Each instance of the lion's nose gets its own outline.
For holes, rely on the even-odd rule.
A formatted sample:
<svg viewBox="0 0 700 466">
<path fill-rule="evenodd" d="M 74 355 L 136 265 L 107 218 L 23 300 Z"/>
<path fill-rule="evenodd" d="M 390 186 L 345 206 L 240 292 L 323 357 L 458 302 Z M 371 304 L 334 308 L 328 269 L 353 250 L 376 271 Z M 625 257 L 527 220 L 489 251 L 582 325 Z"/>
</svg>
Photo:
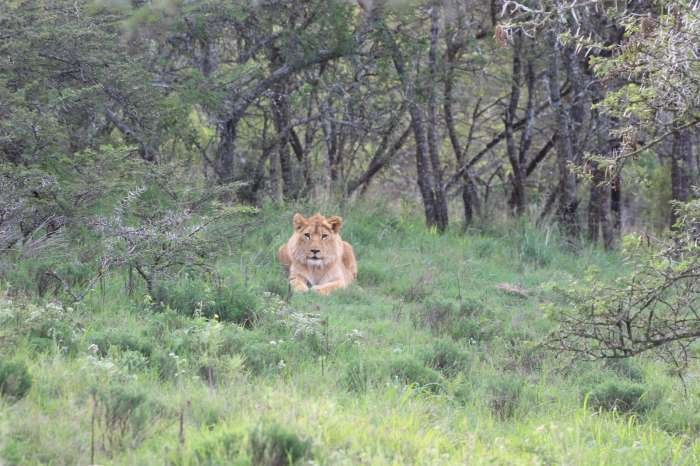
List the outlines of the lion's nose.
<svg viewBox="0 0 700 466">
<path fill-rule="evenodd" d="M 317 254 L 321 251 L 317 249 L 311 249 L 311 251 L 313 254 Z"/>
</svg>

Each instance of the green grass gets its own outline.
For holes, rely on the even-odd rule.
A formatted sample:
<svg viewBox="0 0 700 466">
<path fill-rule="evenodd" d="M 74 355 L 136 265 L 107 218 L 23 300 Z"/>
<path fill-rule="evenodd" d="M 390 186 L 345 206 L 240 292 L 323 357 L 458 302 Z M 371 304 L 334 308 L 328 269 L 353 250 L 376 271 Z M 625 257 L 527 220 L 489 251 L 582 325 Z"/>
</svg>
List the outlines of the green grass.
<svg viewBox="0 0 700 466">
<path fill-rule="evenodd" d="M 693 370 L 687 379 L 687 392 L 660 362 L 642 359 L 624 363 L 567 363 L 565 356 L 543 350 L 539 344 L 552 326 L 543 309 L 555 298 L 551 291 L 593 268 L 612 277 L 624 270 L 622 258 L 586 246 L 573 253 L 560 245 L 555 232 L 541 232 L 525 224 L 493 226 L 464 236 L 455 229 L 441 236 L 426 230 L 419 215 L 393 213 L 382 207 L 362 206 L 339 212 L 345 219 L 342 236 L 354 245 L 359 265 L 358 283 L 329 297 L 295 295 L 286 303 L 287 284 L 274 253 L 290 234 L 292 209 L 262 209 L 242 236 L 215 265 L 216 273 L 204 276 L 183 275 L 160 290 L 158 303 L 145 298 L 142 287 L 128 297 L 123 276 L 112 276 L 77 305 L 63 307 L 13 295 L 13 290 L 27 286 L 29 265 L 20 266 L 19 285 L 8 282 L 0 302 L 0 357 L 13 367 L 26 367 L 31 382 L 23 396 L 0 398 L 0 464 L 89 464 L 93 447 L 96 464 L 372 464 L 698 464 L 700 460 L 700 391 Z M 526 297 L 509 294 L 495 287 L 503 282 L 526 290 Z"/>
</svg>

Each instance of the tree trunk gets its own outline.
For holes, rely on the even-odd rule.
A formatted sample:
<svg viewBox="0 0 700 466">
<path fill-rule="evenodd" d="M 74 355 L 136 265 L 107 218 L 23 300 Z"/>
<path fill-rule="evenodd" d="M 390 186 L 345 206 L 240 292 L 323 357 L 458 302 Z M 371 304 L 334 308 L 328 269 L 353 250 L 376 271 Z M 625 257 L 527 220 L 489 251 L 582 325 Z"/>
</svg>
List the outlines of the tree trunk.
<svg viewBox="0 0 700 466">
<path fill-rule="evenodd" d="M 671 158 L 671 178 L 672 198 L 674 201 L 685 202 L 690 199 L 690 190 L 693 176 L 692 171 L 692 143 L 690 130 L 687 128 L 673 132 L 673 140 Z M 672 229 L 678 220 L 676 208 L 672 206 L 671 210 L 670 223 Z"/>
<path fill-rule="evenodd" d="M 522 72 L 522 62 L 521 58 L 523 41 L 522 34 L 518 31 L 515 35 L 513 50 L 511 85 L 511 91 L 508 105 L 505 110 L 504 127 L 506 142 L 506 149 L 512 172 L 510 177 L 511 189 L 509 204 L 512 213 L 519 216 L 524 213 L 526 202 L 524 184 L 525 179 L 524 172 L 516 145 L 513 128 L 520 98 L 520 92 Z"/>
<path fill-rule="evenodd" d="M 220 184 L 224 184 L 233 181 L 234 173 L 235 148 L 237 133 L 238 118 L 232 118 L 225 121 L 219 128 L 219 142 L 216 156 L 215 169 Z"/>
<path fill-rule="evenodd" d="M 437 64 L 437 54 L 439 31 L 439 0 L 432 3 L 431 12 L 431 42 L 429 54 L 429 77 L 428 84 L 429 88 L 428 117 L 428 142 L 431 165 L 434 176 L 434 182 L 433 186 L 436 215 L 436 225 L 439 231 L 445 231 L 448 225 L 448 210 L 446 197 L 439 154 L 437 119 L 437 95 L 436 84 L 438 79 Z"/>
<path fill-rule="evenodd" d="M 440 223 L 437 205 L 435 197 L 435 183 L 430 165 L 428 144 L 426 136 L 426 131 L 421 110 L 416 100 L 413 81 L 407 75 L 404 58 L 391 32 L 377 15 L 376 22 L 376 28 L 382 33 L 384 41 L 390 52 L 397 75 L 404 89 L 406 103 L 411 120 L 411 127 L 414 134 L 416 154 L 416 168 L 417 182 L 423 203 L 427 226 L 434 226 L 439 228 Z"/>
<path fill-rule="evenodd" d="M 293 181 L 290 152 L 290 125 L 291 127 L 289 98 L 287 94 L 287 86 L 283 83 L 275 86 L 272 101 L 273 112 L 275 127 L 279 141 L 277 147 L 277 153 L 276 157 L 281 174 L 282 188 L 280 197 L 288 200 L 294 197 L 296 190 Z"/>
<path fill-rule="evenodd" d="M 569 168 L 569 164 L 574 161 L 573 138 L 572 140 L 570 108 L 561 101 L 561 97 L 559 84 L 561 79 L 560 72 L 562 51 L 555 31 L 550 31 L 547 36 L 550 53 L 547 71 L 551 104 L 558 121 L 557 158 L 558 174 L 559 178 L 557 194 L 558 201 L 557 214 L 557 219 L 568 239 L 573 240 L 577 239 L 579 232 L 577 213 L 578 202 L 576 194 L 576 184 L 575 179 Z"/>
<path fill-rule="evenodd" d="M 605 171 L 599 167 L 595 162 L 592 171 L 588 211 L 588 233 L 589 239 L 593 244 L 601 241 L 606 249 L 612 247 L 614 240 L 613 230 L 610 217 L 611 197 L 611 190 L 609 182 L 605 178 Z"/>
<path fill-rule="evenodd" d="M 610 204 L 610 208 L 612 219 L 612 229 L 614 237 L 619 237 L 622 230 L 622 179 L 619 174 L 613 178 L 611 185 Z"/>
<path fill-rule="evenodd" d="M 476 117 L 479 109 L 480 101 L 479 99 L 475 105 L 470 124 L 470 127 L 465 150 L 462 149 L 456 129 L 453 113 L 453 98 L 454 64 L 460 49 L 452 42 L 448 40 L 446 56 L 446 67 L 444 87 L 444 92 L 443 111 L 448 134 L 458 168 L 466 165 L 465 157 L 472 140 Z M 478 209 L 478 198 L 476 190 L 470 170 L 465 167 L 461 176 L 461 190 L 463 206 L 463 226 L 465 230 L 471 224 Z"/>
<path fill-rule="evenodd" d="M 338 160 L 340 149 L 340 145 L 339 130 L 334 119 L 332 103 L 329 98 L 323 105 L 322 113 L 324 114 L 322 126 L 326 148 L 326 187 L 329 194 L 332 193 L 338 179 Z"/>
<path fill-rule="evenodd" d="M 612 199 L 611 180 L 607 179 L 605 171 L 597 162 L 591 161 L 591 178 L 588 212 L 588 232 L 589 240 L 594 243 L 602 242 L 605 248 L 609 249 L 613 246 L 615 239 L 611 208 Z M 612 136 L 613 122 L 610 116 L 594 107 L 592 111 L 592 120 L 595 124 L 596 143 L 595 148 L 596 152 L 602 156 L 612 154 L 619 143 L 619 139 Z M 592 100 L 594 106 L 603 100 L 607 91 L 603 86 L 593 75 L 592 70 L 588 67 L 584 67 L 584 73 L 589 83 L 588 86 Z"/>
</svg>

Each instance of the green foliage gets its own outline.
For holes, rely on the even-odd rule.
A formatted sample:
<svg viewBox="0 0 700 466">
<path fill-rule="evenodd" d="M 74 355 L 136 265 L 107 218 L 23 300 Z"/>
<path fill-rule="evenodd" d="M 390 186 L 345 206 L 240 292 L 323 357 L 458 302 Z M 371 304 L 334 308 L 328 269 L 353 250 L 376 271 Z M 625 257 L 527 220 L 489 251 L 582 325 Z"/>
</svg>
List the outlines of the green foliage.
<svg viewBox="0 0 700 466">
<path fill-rule="evenodd" d="M 148 437 L 154 426 L 156 419 L 162 415 L 165 411 L 161 404 L 144 387 L 132 382 L 109 381 L 105 384 L 99 385 L 94 388 L 92 393 L 93 415 L 95 417 L 97 433 L 101 448 L 108 454 L 113 454 L 123 449 L 127 445 L 138 445 Z"/>
<path fill-rule="evenodd" d="M 511 418 L 516 414 L 520 401 L 523 389 L 526 382 L 522 377 L 515 375 L 514 374 L 500 374 L 492 378 L 487 381 L 487 399 L 489 407 L 494 416 L 502 420 L 506 420 Z"/>
<path fill-rule="evenodd" d="M 311 443 L 307 440 L 302 439 L 294 433 L 287 430 L 277 424 L 273 423 L 266 425 L 261 425 L 256 428 L 250 433 L 249 442 L 249 447 L 252 465 L 257 466 L 284 466 L 296 464 L 299 461 L 310 456 L 311 450 Z"/>
<path fill-rule="evenodd" d="M 678 222 L 670 238 L 657 240 L 629 234 L 622 243 L 632 271 L 619 277 L 612 281 L 599 273 L 588 273 L 581 282 L 573 282 L 568 287 L 559 289 L 563 304 L 558 307 L 553 317 L 560 323 L 559 327 L 550 337 L 550 343 L 576 356 L 601 359 L 629 357 L 645 352 L 653 352 L 682 365 L 687 364 L 689 349 L 700 337 L 697 329 L 700 322 L 696 309 L 700 298 L 697 277 L 700 272 L 700 248 L 697 243 L 697 226 L 700 221 L 700 201 L 694 200 L 686 203 L 676 203 Z"/>
<path fill-rule="evenodd" d="M 357 356 L 349 360 L 344 369 L 340 383 L 343 388 L 352 392 L 363 393 L 370 389 L 373 383 L 378 379 L 380 371 L 380 366 L 377 361 L 366 357 L 361 357 Z"/>
<path fill-rule="evenodd" d="M 444 386 L 443 378 L 440 373 L 424 365 L 421 361 L 414 357 L 410 356 L 399 355 L 390 358 L 386 364 L 388 374 L 391 378 L 403 384 L 409 385 L 416 384 L 418 388 L 438 393 L 443 390 Z"/>
<path fill-rule="evenodd" d="M 184 454 L 179 452 L 173 455 L 172 464 L 184 466 L 212 466 L 226 464 L 238 465 L 243 462 L 236 462 L 243 444 L 243 439 L 241 434 L 233 429 L 225 427 L 211 431 L 207 430 L 201 432 L 192 440 L 188 443 L 187 448 Z"/>
<path fill-rule="evenodd" d="M 634 413 L 643 415 L 655 408 L 658 404 L 660 400 L 660 394 L 642 383 L 625 380 L 610 379 L 603 382 L 592 387 L 586 395 L 587 405 L 593 409 L 602 409 L 610 411 L 615 411 L 623 413 Z"/>
<path fill-rule="evenodd" d="M 124 329 L 104 329 L 95 331 L 87 336 L 87 341 L 91 344 L 96 345 L 95 351 L 102 356 L 106 356 L 112 348 L 117 348 L 121 350 L 138 352 L 145 357 L 150 357 L 154 350 L 152 337 Z"/>
<path fill-rule="evenodd" d="M 31 388 L 32 384 L 32 378 L 25 363 L 21 361 L 0 360 L 0 394 L 5 397 L 11 400 L 17 400 L 25 397 Z"/>
<path fill-rule="evenodd" d="M 10 464 L 81 464 L 90 462 L 91 420 L 95 413 L 95 462 L 102 464 L 251 464 L 255 455 L 262 464 L 293 461 L 326 464 L 384 463 L 459 464 L 482 457 L 498 463 L 566 462 L 616 464 L 622 447 L 636 464 L 683 463 L 683 458 L 697 459 L 699 450 L 687 435 L 697 431 L 693 379 L 688 378 L 689 402 L 679 384 L 658 362 L 646 359 L 604 363 L 574 363 L 561 371 L 561 355 L 543 349 L 540 342 L 553 323 L 542 312 L 541 303 L 561 299 L 553 290 L 583 268 L 614 275 L 623 267 L 618 256 L 584 248 L 574 257 L 552 242 L 551 263 L 536 267 L 520 253 L 518 234 L 498 231 L 473 237 L 450 232 L 441 237 L 423 233 L 420 218 L 399 217 L 410 247 L 404 251 L 402 261 L 433 271 L 431 300 L 407 303 L 395 290 L 415 283 L 416 276 L 396 276 L 393 243 L 373 243 L 361 249 L 360 270 L 370 265 L 387 279 L 326 297 L 295 293 L 286 300 L 264 292 L 266 282 L 285 278 L 274 260 L 274 247 L 290 233 L 278 210 L 263 210 L 253 217 L 257 232 L 235 238 L 230 245 L 241 255 L 221 256 L 210 274 L 178 274 L 166 289 L 179 299 L 159 307 L 135 290 L 131 297 L 125 291 L 128 275 L 106 275 L 102 289 L 71 306 L 36 304 L 27 297 L 0 294 L 0 351 L 6 360 L 31 361 L 32 390 L 18 403 L 6 404 L 0 420 L 0 458 Z M 256 325 L 248 326 L 191 312 L 189 295 L 213 302 L 219 285 L 240 283 L 256 301 Z M 643 416 L 625 419 L 602 408 L 582 409 L 582 399 L 610 379 L 645 386 L 640 403 L 658 396 L 658 404 L 646 407 Z M 380 235 L 384 227 L 370 208 L 343 212 L 349 237 L 355 227 Z M 517 282 L 533 291 L 527 300 L 504 295 L 495 285 Z M 480 260 L 472 253 L 476 238 L 486 238 L 494 244 L 493 254 Z M 40 333 L 46 337 L 45 351 L 32 342 Z M 50 328 L 57 328 L 55 343 L 49 344 Z M 442 319 L 426 319 L 437 308 Z M 455 274 L 455 265 L 464 265 L 464 272 Z"/>
<path fill-rule="evenodd" d="M 434 369 L 439 371 L 446 376 L 453 376 L 460 372 L 468 369 L 471 361 L 469 355 L 458 346 L 454 341 L 446 339 L 437 339 L 429 349 L 425 350 L 422 356 L 426 364 Z"/>
<path fill-rule="evenodd" d="M 442 300 L 427 300 L 423 305 L 419 307 L 414 317 L 415 324 L 420 327 L 425 326 L 430 329 L 437 335 L 447 335 L 456 340 L 463 340 L 476 342 L 489 340 L 492 336 L 492 330 L 487 313 L 482 309 L 482 304 L 474 300 L 465 300 L 459 306 L 450 301 Z"/>
<path fill-rule="evenodd" d="M 261 304 L 259 296 L 253 291 L 239 283 L 219 285 L 213 288 L 210 283 L 200 279 L 185 276 L 184 278 L 167 282 L 161 284 L 156 292 L 156 301 L 161 304 L 188 316 L 200 315 L 209 318 L 251 326 L 255 323 Z"/>
</svg>

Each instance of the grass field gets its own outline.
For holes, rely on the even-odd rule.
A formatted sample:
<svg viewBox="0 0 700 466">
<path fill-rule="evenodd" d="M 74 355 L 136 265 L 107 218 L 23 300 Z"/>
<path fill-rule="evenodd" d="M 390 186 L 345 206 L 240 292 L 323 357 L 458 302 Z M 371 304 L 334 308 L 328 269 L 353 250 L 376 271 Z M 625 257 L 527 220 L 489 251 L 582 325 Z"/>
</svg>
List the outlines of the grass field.
<svg viewBox="0 0 700 466">
<path fill-rule="evenodd" d="M 343 212 L 343 237 L 354 245 L 359 265 L 358 283 L 329 297 L 307 294 L 288 297 L 287 281 L 275 260 L 275 249 L 290 236 L 292 209 L 263 209 L 227 246 L 229 253 L 221 257 L 211 274 L 182 276 L 162 286 L 162 304 L 146 298 L 141 287 L 128 297 L 123 276 L 110 276 L 79 304 L 67 306 L 25 297 L 21 282 L 4 284 L 0 304 L 0 351 L 7 380 L 31 380 L 31 387 L 0 400 L 0 464 L 234 464 L 279 465 L 291 463 L 340 465 L 447 464 L 700 464 L 700 389 L 695 368 L 686 377 L 686 387 L 662 363 L 652 360 L 570 363 L 567 356 L 546 350 L 539 345 L 554 325 L 547 314 L 561 304 L 555 290 L 591 272 L 614 276 L 626 270 L 623 257 L 587 247 L 567 252 L 554 233 L 519 224 L 438 235 L 426 230 L 419 215 L 362 205 Z"/>
</svg>

